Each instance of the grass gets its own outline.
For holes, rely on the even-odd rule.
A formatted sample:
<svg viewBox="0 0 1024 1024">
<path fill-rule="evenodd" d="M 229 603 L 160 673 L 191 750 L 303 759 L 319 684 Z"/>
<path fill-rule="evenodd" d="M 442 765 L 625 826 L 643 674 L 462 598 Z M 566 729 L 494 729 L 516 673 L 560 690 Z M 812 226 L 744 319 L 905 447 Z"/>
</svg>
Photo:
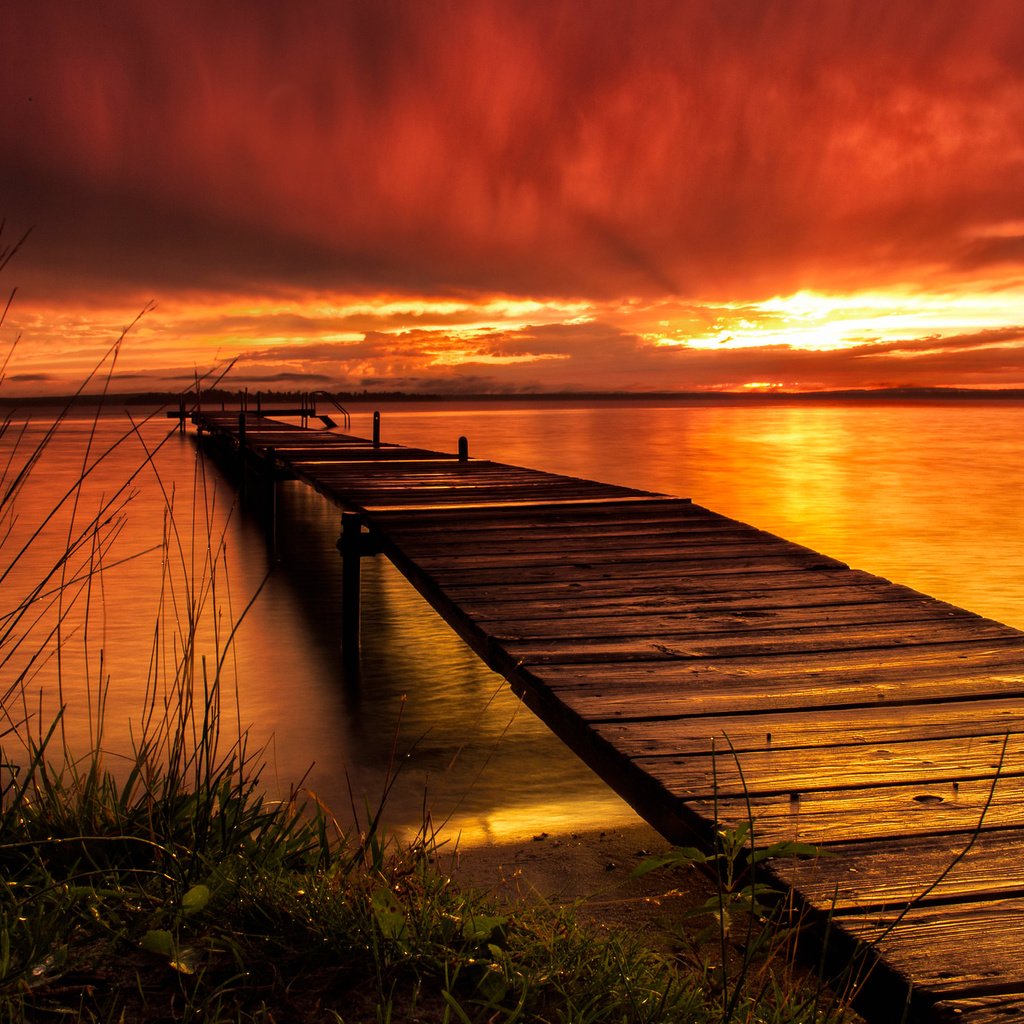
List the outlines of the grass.
<svg viewBox="0 0 1024 1024">
<path fill-rule="evenodd" d="M 224 541 L 208 533 L 183 537 L 172 488 L 155 476 L 166 502 L 163 594 L 150 665 L 140 670 L 138 724 L 128 759 L 111 759 L 103 744 L 107 689 L 101 663 L 90 686 L 90 747 L 73 754 L 66 735 L 63 691 L 70 638 L 86 647 L 106 569 L 127 557 L 117 550 L 135 476 L 151 470 L 153 454 L 130 425 L 119 443 L 139 443 L 138 469 L 124 485 L 88 507 L 84 484 L 110 451 L 95 451 L 90 435 L 77 482 L 59 496 L 44 523 L 19 525 L 18 499 L 59 438 L 62 416 L 35 442 L 10 419 L 0 423 L 0 594 L 0 1017 L 0 1021 L 132 1021 L 541 1022 L 806 1022 L 840 1018 L 844 1010 L 816 985 L 800 986 L 793 973 L 792 930 L 760 920 L 762 906 L 735 907 L 735 875 L 726 876 L 730 915 L 719 914 L 719 940 L 709 953 L 689 931 L 652 949 L 647 937 L 624 931 L 604 936 L 581 924 L 576 911 L 539 902 L 508 904 L 461 886 L 446 865 L 448 854 L 427 826 L 415 840 L 399 844 L 378 832 L 375 817 L 345 830 L 321 807 L 294 799 L 271 805 L 260 786 L 261 757 L 242 731 L 225 727 L 233 693 L 229 657 L 238 620 L 224 622 L 218 579 Z M 33 704 L 32 685 L 43 665 L 55 665 L 62 708 L 49 717 Z M 90 383 L 107 386 L 120 342 L 100 362 Z M 726 928 L 735 911 L 746 910 L 749 926 L 738 946 Z M 13 587 L 28 560 L 42 569 L 18 591 Z M 52 548 L 52 524 L 59 522 L 62 543 Z M 185 520 L 208 522 L 194 507 Z"/>
<path fill-rule="evenodd" d="M 9 1021 L 72 1019 L 107 1021 L 631 1021 L 808 1021 L 826 1018 L 825 994 L 794 986 L 788 961 L 762 956 L 741 987 L 729 986 L 720 964 L 681 942 L 676 953 L 653 952 L 642 937 L 625 931 L 601 938 L 580 924 L 573 909 L 540 904 L 497 905 L 485 895 L 463 890 L 441 866 L 445 857 L 429 834 L 401 847 L 372 834 L 341 834 L 322 811 L 303 814 L 296 804 L 268 807 L 237 762 L 222 762 L 198 788 L 143 784 L 144 770 L 121 785 L 98 773 L 84 772 L 67 785 L 39 759 L 30 788 L 6 791 L 0 855 L 6 885 L 0 909 L 0 1016 Z"/>
</svg>

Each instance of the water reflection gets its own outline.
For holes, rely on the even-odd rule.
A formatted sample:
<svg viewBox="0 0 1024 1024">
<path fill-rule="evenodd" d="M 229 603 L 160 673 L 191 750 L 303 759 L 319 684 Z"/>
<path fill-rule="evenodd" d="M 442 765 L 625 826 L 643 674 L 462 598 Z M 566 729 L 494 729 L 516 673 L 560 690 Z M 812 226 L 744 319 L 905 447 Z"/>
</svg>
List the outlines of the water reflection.
<svg viewBox="0 0 1024 1024">
<path fill-rule="evenodd" d="M 437 411 L 399 403 L 384 408 L 384 439 L 407 443 L 449 447 L 457 433 L 469 434 L 472 454 L 578 476 L 685 496 L 718 511 L 1001 621 L 1024 627 L 1024 541 L 1019 528 L 1019 504 L 1024 492 L 1024 404 L 1016 401 L 809 403 L 750 405 L 669 404 L 637 401 L 598 405 L 537 402 L 503 407 L 468 403 Z M 361 431 L 366 411 L 358 411 L 353 430 Z"/>
<path fill-rule="evenodd" d="M 272 590 L 282 585 L 304 609 L 309 647 L 328 669 L 329 688 L 343 696 L 346 742 L 345 767 L 358 792 L 372 794 L 381 786 L 394 750 L 397 754 L 402 779 L 388 805 L 396 821 L 419 822 L 425 800 L 436 822 L 451 817 L 467 837 L 537 831 L 554 804 L 588 805 L 593 820 L 612 822 L 632 814 L 584 769 L 514 697 L 502 678 L 489 671 L 433 611 L 383 556 L 363 559 L 361 660 L 358 680 L 346 680 L 339 655 L 340 591 L 340 558 L 335 546 L 339 531 L 339 512 L 306 487 L 294 482 L 283 485 L 279 494 L 279 565 Z M 338 764 L 334 762 L 315 767 L 311 782 L 320 794 L 333 791 L 337 802 Z"/>
<path fill-rule="evenodd" d="M 190 601 L 189 582 L 207 578 L 216 563 L 214 601 L 223 611 L 201 630 L 205 648 L 214 652 L 254 594 L 260 593 L 237 633 L 228 666 L 237 685 L 237 718 L 267 750 L 267 788 L 283 795 L 300 777 L 343 817 L 351 801 L 375 803 L 395 750 L 402 775 L 389 804 L 392 823 L 416 826 L 426 804 L 437 821 L 449 817 L 469 836 L 523 834 L 632 820 L 633 814 L 530 715 L 381 556 L 363 560 L 362 670 L 358 681 L 346 678 L 338 652 L 340 613 L 339 513 L 297 482 L 279 489 L 279 561 L 269 558 L 262 524 L 236 504 L 235 489 L 197 452 L 194 439 L 171 436 L 149 467 L 143 446 L 134 440 L 97 468 L 81 498 L 80 509 L 94 509 L 140 467 L 131 504 L 108 562 L 134 556 L 96 580 L 88 617 L 82 604 L 68 620 L 63 660 L 64 693 L 58 693 L 56 660 L 34 666 L 29 697 L 51 709 L 66 701 L 69 739 L 83 747 L 89 740 L 89 689 L 109 678 L 108 747 L 120 751 L 129 746 L 151 661 L 172 662 L 175 624 Z M 536 405 L 384 406 L 384 439 L 452 450 L 460 433 L 469 436 L 472 455 L 695 498 L 704 505 L 1001 620 L 1024 626 L 1024 547 L 1018 526 L 1024 471 L 1020 453 L 1021 404 L 696 406 L 631 403 L 592 406 L 562 402 Z M 78 474 L 89 424 L 71 422 L 20 500 L 15 540 L 49 514 L 62 483 Z M 17 565 L 3 588 L 6 601 L 32 583 L 68 531 L 67 513 L 55 520 L 36 560 Z M 140 430 L 150 449 L 166 437 L 165 423 L 156 420 Z M 101 423 L 101 446 L 125 429 L 125 420 L 113 416 Z M 369 435 L 371 407 L 356 410 L 353 432 Z"/>
</svg>

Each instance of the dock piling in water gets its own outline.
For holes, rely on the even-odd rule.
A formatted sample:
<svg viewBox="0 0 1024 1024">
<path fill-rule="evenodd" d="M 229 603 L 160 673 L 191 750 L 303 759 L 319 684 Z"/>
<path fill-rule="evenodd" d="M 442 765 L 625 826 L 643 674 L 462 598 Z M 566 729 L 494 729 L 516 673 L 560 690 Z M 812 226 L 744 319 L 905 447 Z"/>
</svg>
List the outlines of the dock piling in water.
<svg viewBox="0 0 1024 1024">
<path fill-rule="evenodd" d="M 267 529 L 268 548 L 272 559 L 277 560 L 277 478 L 276 452 L 274 447 L 268 447 L 264 452 Z"/>
<path fill-rule="evenodd" d="M 355 512 L 344 511 L 342 515 L 342 531 L 338 543 L 342 558 L 342 637 L 341 644 L 343 657 L 347 666 L 356 665 L 359 659 L 360 625 L 362 534 L 362 516 Z"/>
</svg>

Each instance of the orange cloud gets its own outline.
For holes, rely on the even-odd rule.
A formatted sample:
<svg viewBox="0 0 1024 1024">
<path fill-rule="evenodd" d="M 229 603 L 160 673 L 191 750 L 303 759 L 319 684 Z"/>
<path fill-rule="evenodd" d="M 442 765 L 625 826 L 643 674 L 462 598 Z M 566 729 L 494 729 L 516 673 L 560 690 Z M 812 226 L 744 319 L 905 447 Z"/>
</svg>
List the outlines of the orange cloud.
<svg viewBox="0 0 1024 1024">
<path fill-rule="evenodd" d="M 370 380 L 420 370 L 431 380 L 477 373 L 479 361 L 500 380 L 590 386 L 600 365 L 607 387 L 622 379 L 643 387 L 654 367 L 696 366 L 694 352 L 653 352 L 658 335 L 692 346 L 699 334 L 726 339 L 746 307 L 755 310 L 747 346 L 752 370 L 723 343 L 707 386 L 763 378 L 752 366 L 767 337 L 767 300 L 808 292 L 846 296 L 891 292 L 921 299 L 967 293 L 985 297 L 1019 289 L 1024 269 L 1024 210 L 1017 182 L 1024 149 L 1024 21 L 1014 0 L 793 3 L 564 0 L 535 5 L 469 0 L 438 8 L 411 0 L 310 0 L 302 4 L 186 0 L 171 5 L 114 0 L 98 5 L 39 0 L 5 10 L 5 62 L 0 68 L 4 216 L 17 227 L 35 224 L 33 240 L 12 271 L 34 305 L 17 307 L 36 358 L 64 374 L 91 328 L 72 319 L 129 318 L 150 297 L 172 312 L 139 334 L 138 372 L 177 373 L 226 353 L 249 353 L 255 366 L 301 341 L 346 343 L 404 331 L 412 351 L 342 358 L 337 365 Z M 606 324 L 609 336 L 590 336 L 590 367 L 564 354 L 519 352 L 524 330 L 574 323 L 584 315 Z M 828 363 L 795 354 L 788 366 L 828 383 Z M 982 360 L 994 384 L 1016 378 L 1012 363 Z M 963 315 L 951 301 L 939 333 L 958 331 Z M 520 316 L 489 307 L 497 298 L 524 307 Z M 502 351 L 485 343 L 488 329 L 502 333 Z M 891 325 L 861 328 L 861 343 Z M 347 304 L 334 312 L 321 308 L 324 297 Z"/>
</svg>

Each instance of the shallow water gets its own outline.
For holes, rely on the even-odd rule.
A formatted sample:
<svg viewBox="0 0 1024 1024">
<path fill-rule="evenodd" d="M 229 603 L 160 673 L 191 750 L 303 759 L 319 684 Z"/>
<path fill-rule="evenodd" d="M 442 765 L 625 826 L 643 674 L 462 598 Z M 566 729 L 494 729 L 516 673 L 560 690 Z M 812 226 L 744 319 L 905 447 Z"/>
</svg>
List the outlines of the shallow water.
<svg viewBox="0 0 1024 1024">
<path fill-rule="evenodd" d="M 359 681 L 346 679 L 338 652 L 340 561 L 337 554 L 338 512 L 299 483 L 281 486 L 279 562 L 269 557 L 261 527 L 235 505 L 234 491 L 187 437 L 170 436 L 148 466 L 145 457 L 169 432 L 160 417 L 145 424 L 91 474 L 77 513 L 78 522 L 141 465 L 120 533 L 103 560 L 112 567 L 93 579 L 87 622 L 82 601 L 67 619 L 61 659 L 34 666 L 28 693 L 49 708 L 66 703 L 69 743 L 83 749 L 89 741 L 89 691 L 110 679 L 104 745 L 115 753 L 129 746 L 154 650 L 165 667 L 173 661 L 174 630 L 187 604 L 186 580 L 209 579 L 207 543 L 213 538 L 217 615 L 200 629 L 209 668 L 226 648 L 225 668 L 237 683 L 237 716 L 266 751 L 268 789 L 281 795 L 300 779 L 344 818 L 351 803 L 375 805 L 391 765 L 402 769 L 387 806 L 392 825 L 413 828 L 428 808 L 436 823 L 450 818 L 468 840 L 620 824 L 635 816 L 516 702 L 501 679 L 484 668 L 383 557 L 363 560 L 362 668 Z M 1024 478 L 1020 444 L 1024 405 L 1015 403 L 702 405 L 658 403 L 511 402 L 381 405 L 384 440 L 454 450 L 459 434 L 469 437 L 471 455 L 694 498 L 703 505 L 1010 624 L 1024 627 L 1024 543 L 1018 525 Z M 19 521 L 1 549 L 5 560 L 80 470 L 91 427 L 79 417 L 64 425 L 17 504 Z M 44 539 L 18 561 L 2 587 L 5 608 L 46 571 L 67 535 L 67 511 Z M 103 416 L 93 451 L 130 426 L 123 414 Z M 353 433 L 370 436 L 372 409 L 354 408 Z M 229 626 L 259 589 L 259 595 L 228 646 Z M 5 683 L 14 677 L 14 661 L 4 666 Z M 29 429 L 37 435 L 44 421 L 36 416 Z"/>
</svg>

